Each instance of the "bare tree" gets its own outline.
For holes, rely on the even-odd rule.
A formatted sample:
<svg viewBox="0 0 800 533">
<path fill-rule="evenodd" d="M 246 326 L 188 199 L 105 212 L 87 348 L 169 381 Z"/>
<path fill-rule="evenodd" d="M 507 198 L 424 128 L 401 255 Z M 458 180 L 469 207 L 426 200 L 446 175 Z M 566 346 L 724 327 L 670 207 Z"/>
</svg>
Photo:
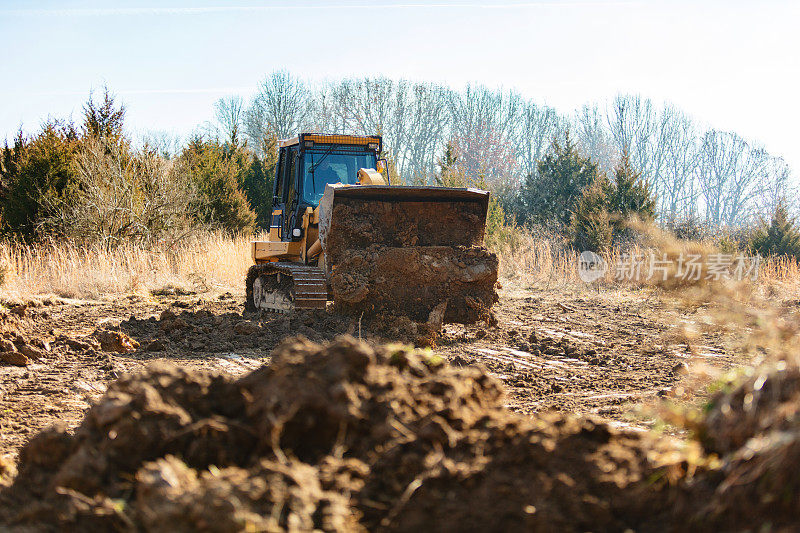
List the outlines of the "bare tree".
<svg viewBox="0 0 800 533">
<path fill-rule="evenodd" d="M 692 217 L 696 214 L 697 198 L 696 175 L 700 154 L 695 125 L 688 117 L 676 109 L 668 107 L 663 116 L 669 118 L 662 121 L 661 151 L 663 155 L 663 162 L 661 166 L 660 193 L 657 199 L 661 216 L 665 223 L 673 223 L 680 218 Z"/>
<path fill-rule="evenodd" d="M 296 134 L 305 128 L 309 123 L 309 113 L 311 101 L 309 91 L 304 82 L 286 71 L 275 71 L 264 79 L 245 116 L 245 127 L 248 137 L 254 147 L 262 146 L 265 139 L 272 137 L 286 138 Z"/>
<path fill-rule="evenodd" d="M 55 205 L 56 216 L 42 221 L 42 225 L 56 225 L 70 237 L 83 241 L 99 241 L 109 248 L 126 241 L 147 242 L 164 238 L 175 240 L 187 234 L 193 226 L 194 187 L 185 179 L 185 173 L 170 171 L 173 163 L 160 157 L 155 149 L 147 145 L 137 152 L 130 152 L 126 144 L 100 137 L 85 138 L 77 158 L 78 192 L 69 202 Z"/>
<path fill-rule="evenodd" d="M 218 99 L 214 105 L 216 123 L 214 127 L 218 136 L 225 142 L 233 146 L 238 146 L 242 140 L 241 131 L 245 116 L 244 101 L 241 96 L 231 96 Z"/>
<path fill-rule="evenodd" d="M 763 174 L 767 154 L 763 149 L 751 147 L 746 141 L 734 133 L 710 130 L 703 136 L 698 171 L 699 185 L 704 203 L 706 223 L 715 226 L 732 226 L 750 221 L 754 213 L 752 201 L 758 197 L 761 190 L 760 178 Z"/>
</svg>

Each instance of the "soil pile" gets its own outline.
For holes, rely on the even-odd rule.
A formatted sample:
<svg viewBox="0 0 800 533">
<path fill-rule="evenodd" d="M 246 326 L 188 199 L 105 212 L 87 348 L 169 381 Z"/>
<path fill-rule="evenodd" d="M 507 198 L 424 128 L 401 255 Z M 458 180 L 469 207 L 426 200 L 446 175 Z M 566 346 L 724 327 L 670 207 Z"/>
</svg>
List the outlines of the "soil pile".
<svg viewBox="0 0 800 533">
<path fill-rule="evenodd" d="M 766 516 L 778 525 L 791 525 L 789 510 L 796 508 L 796 480 L 791 478 L 800 460 L 794 423 L 789 416 L 773 416 L 774 423 L 740 447 L 733 445 L 717 468 L 699 446 L 682 445 L 641 432 L 617 430 L 597 421 L 547 413 L 532 419 L 506 410 L 501 385 L 478 367 L 452 368 L 436 356 L 399 345 L 373 347 L 346 337 L 324 347 L 299 338 L 283 344 L 273 354 L 273 362 L 237 380 L 220 375 L 156 365 L 140 375 L 126 375 L 111 385 L 103 399 L 90 410 L 73 436 L 55 428 L 39 434 L 21 452 L 18 478 L 0 497 L 0 523 L 41 529 L 210 530 L 438 530 L 633 530 L 655 531 L 718 526 L 760 527 Z M 733 425 L 715 422 L 715 413 L 730 413 L 740 392 L 765 387 L 756 381 L 717 400 L 708 419 L 708 442 L 720 442 Z M 752 448 L 753 439 L 765 431 L 791 435 L 766 448 Z M 788 413 L 788 402 L 797 402 L 793 392 L 773 412 Z M 761 501 L 761 484 L 774 496 L 791 496 Z"/>
<path fill-rule="evenodd" d="M 472 323 L 487 318 L 491 307 L 498 299 L 495 287 L 498 274 L 498 259 L 482 246 L 485 226 L 484 207 L 477 203 L 463 202 L 387 202 L 365 201 L 345 198 L 337 201 L 324 236 L 324 245 L 327 263 L 331 270 L 331 287 L 337 308 L 350 314 L 369 313 L 402 315 L 421 322 L 428 321 L 432 312 L 442 303 L 446 303 L 444 318 L 446 322 Z"/>
<path fill-rule="evenodd" d="M 715 490 L 697 515 L 716 528 L 740 529 L 744 523 L 777 529 L 796 529 L 800 523 L 798 512 L 800 505 L 800 478 L 796 475 L 800 465 L 800 368 L 782 361 L 770 363 L 756 370 L 754 374 L 728 392 L 720 392 L 712 401 L 707 415 L 698 428 L 701 439 L 708 453 L 718 453 L 722 458 L 722 465 L 715 479 Z"/>
</svg>

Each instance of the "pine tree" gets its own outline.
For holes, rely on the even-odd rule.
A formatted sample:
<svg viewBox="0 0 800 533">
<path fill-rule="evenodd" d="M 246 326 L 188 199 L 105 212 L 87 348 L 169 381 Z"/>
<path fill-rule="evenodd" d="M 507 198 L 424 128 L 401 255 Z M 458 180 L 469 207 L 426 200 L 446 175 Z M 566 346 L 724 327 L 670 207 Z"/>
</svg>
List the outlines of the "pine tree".
<svg viewBox="0 0 800 533">
<path fill-rule="evenodd" d="M 753 252 L 765 256 L 788 256 L 800 260 L 800 232 L 794 219 L 790 217 L 785 203 L 781 201 L 777 206 L 770 223 L 763 223 L 756 232 L 752 240 L 751 245 Z"/>
<path fill-rule="evenodd" d="M 95 103 L 91 93 L 89 99 L 83 106 L 84 124 L 84 134 L 96 137 L 103 137 L 112 140 L 119 140 L 123 134 L 123 127 L 126 110 L 123 105 L 116 106 L 115 98 L 109 91 L 108 87 L 103 86 L 103 100 L 99 103 Z"/>
<path fill-rule="evenodd" d="M 183 151 L 180 160 L 188 175 L 195 182 L 200 198 L 200 203 L 197 207 L 201 220 L 210 225 L 219 227 L 233 234 L 242 233 L 251 233 L 254 228 L 257 216 L 252 210 L 245 194 L 240 188 L 243 160 L 228 151 L 215 140 L 206 141 L 199 137 L 194 137 Z"/>
<path fill-rule="evenodd" d="M 459 160 L 452 142 L 447 142 L 443 156 L 436 161 L 439 167 L 439 173 L 436 177 L 436 185 L 441 186 L 452 187 L 465 186 L 464 180 L 464 176 L 457 172 L 456 165 Z"/>
<path fill-rule="evenodd" d="M 613 188 L 606 176 L 601 174 L 595 180 L 592 184 L 584 189 L 577 203 L 571 218 L 570 232 L 575 248 L 581 251 L 603 252 L 610 248 L 613 237 L 612 217 L 609 213 L 610 198 L 613 193 Z"/>
<path fill-rule="evenodd" d="M 656 202 L 650 186 L 632 166 L 627 151 L 622 154 L 621 158 L 615 169 L 614 183 L 609 195 L 609 212 L 613 213 L 612 221 L 616 232 L 620 234 L 626 233 L 626 226 L 630 217 L 635 216 L 644 221 L 654 220 L 655 216 Z"/>
<path fill-rule="evenodd" d="M 581 156 L 567 130 L 562 143 L 558 138 L 554 139 L 549 152 L 537 165 L 537 174 L 527 176 L 520 193 L 521 214 L 523 219 L 544 224 L 556 223 L 564 228 L 570 224 L 573 210 L 584 189 L 595 181 L 598 175 L 598 166 L 589 158 Z"/>
</svg>

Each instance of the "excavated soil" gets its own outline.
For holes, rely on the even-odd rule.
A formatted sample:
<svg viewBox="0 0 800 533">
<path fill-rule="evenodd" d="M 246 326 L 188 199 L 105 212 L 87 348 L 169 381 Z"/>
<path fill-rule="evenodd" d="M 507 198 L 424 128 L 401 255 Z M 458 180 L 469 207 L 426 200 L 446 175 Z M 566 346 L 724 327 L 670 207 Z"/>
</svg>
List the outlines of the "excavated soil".
<svg viewBox="0 0 800 533">
<path fill-rule="evenodd" d="M 207 372 L 193 372 L 167 366 L 150 367 L 145 373 L 122 376 L 87 414 L 73 436 L 56 428 L 37 435 L 21 452 L 19 476 L 3 494 L 5 524 L 49 530 L 77 529 L 190 531 L 205 528 L 216 531 L 271 529 L 317 530 L 465 530 L 621 529 L 645 524 L 666 507 L 666 500 L 653 498 L 671 485 L 651 482 L 654 476 L 679 467 L 666 441 L 659 443 L 638 432 L 619 432 L 601 423 L 554 415 L 531 419 L 503 409 L 501 384 L 478 368 L 452 369 L 439 358 L 417 354 L 401 347 L 376 347 L 344 339 L 324 348 L 302 340 L 280 346 L 270 364 L 237 380 Z"/>
<path fill-rule="evenodd" d="M 473 323 L 488 317 L 491 306 L 498 300 L 495 285 L 497 281 L 498 263 L 496 256 L 483 248 L 447 247 L 441 246 L 397 248 L 373 247 L 353 251 L 340 255 L 340 260 L 332 269 L 331 284 L 336 308 L 345 313 L 395 314 L 401 311 L 414 321 L 428 321 L 432 312 L 438 305 L 445 304 L 444 320 L 448 322 Z"/>
<path fill-rule="evenodd" d="M 692 401 L 692 389 L 683 385 L 687 363 L 727 369 L 746 361 L 727 351 L 723 339 L 706 334 L 700 343 L 687 344 L 675 326 L 693 317 L 680 315 L 642 294 L 612 291 L 599 293 L 558 290 L 525 290 L 506 287 L 489 320 L 470 325 L 447 324 L 440 330 L 434 325 L 383 315 L 345 316 L 331 310 L 298 313 L 291 315 L 245 313 L 242 294 L 163 295 L 150 298 L 130 297 L 107 303 L 46 298 L 31 302 L 23 316 L 14 313 L 0 314 L 9 342 L 21 341 L 42 351 L 40 359 L 26 359 L 27 367 L 0 362 L 0 457 L 13 465 L 20 446 L 37 432 L 57 421 L 76 427 L 86 409 L 104 393 L 108 385 L 122 373 L 138 371 L 151 361 L 171 362 L 188 369 L 211 370 L 235 376 L 248 372 L 270 361 L 270 352 L 285 338 L 299 334 L 319 343 L 346 334 L 378 342 L 399 341 L 434 347 L 434 352 L 458 367 L 480 363 L 506 386 L 505 404 L 522 413 L 553 411 L 594 414 L 646 428 L 655 420 L 640 409 L 667 399 Z M 104 351 L 94 335 L 98 329 L 128 335 L 131 350 Z"/>
<path fill-rule="evenodd" d="M 794 472 L 800 465 L 800 435 L 796 418 L 798 373 L 775 367 L 712 399 L 705 419 L 707 448 L 646 432 L 616 429 L 599 420 L 549 413 L 528 417 L 506 409 L 502 384 L 479 367 L 454 368 L 436 355 L 398 345 L 372 346 L 346 337 L 324 347 L 300 338 L 279 345 L 268 364 L 240 378 L 156 363 L 140 373 L 122 375 L 87 413 L 73 434 L 58 426 L 38 434 L 21 451 L 18 477 L 0 495 L 0 526 L 17 531 L 107 530 L 130 531 L 253 531 L 257 530 L 326 531 L 563 531 L 793 530 L 800 525 L 796 514 L 800 491 Z M 770 423 L 753 428 L 743 412 L 756 409 Z M 744 422 L 743 434 L 754 434 L 741 447 L 733 434 L 737 419 Z M 730 451 L 711 454 L 724 440 Z M 762 399 L 752 400 L 772 380 Z"/>
<path fill-rule="evenodd" d="M 752 466 L 739 444 L 764 430 L 755 426 L 728 449 L 709 443 L 686 457 L 685 448 L 640 432 L 655 421 L 643 408 L 663 400 L 700 402 L 683 383 L 687 364 L 729 368 L 746 361 L 726 351 L 724 339 L 709 334 L 689 345 L 674 325 L 691 320 L 641 293 L 519 289 L 509 286 L 489 319 L 472 325 L 420 323 L 384 315 L 346 316 L 333 310 L 262 316 L 243 312 L 243 295 L 177 295 L 92 302 L 46 298 L 2 316 L 5 337 L 20 353 L 23 346 L 39 347 L 41 357 L 21 366 L 0 363 L 0 485 L 15 483 L 0 498 L 1 527 L 18 529 L 157 529 L 175 524 L 170 530 L 236 529 L 232 524 L 250 523 L 254 529 L 407 530 L 433 524 L 440 529 L 561 529 L 663 530 L 658 519 L 685 508 L 684 519 L 703 515 L 686 501 L 717 502 L 705 514 L 718 517 L 726 498 L 715 496 L 728 470 L 709 467 L 703 453 L 741 454 L 743 463 L 724 463 L 737 474 Z M 320 348 L 293 342 L 271 353 L 286 338 L 299 334 L 321 343 L 344 334 L 380 342 L 400 340 L 434 348 L 421 357 L 399 348 Z M 575 419 L 561 413 L 603 415 L 609 422 Z M 54 422 L 61 425 L 22 446 Z M 761 469 L 769 468 L 773 458 L 764 454 Z M 718 413 L 737 412 L 736 401 Z M 699 482 L 687 474 L 708 471 Z M 775 428 L 792 428 L 776 418 Z M 793 448 L 780 448 L 790 461 Z M 747 491 L 734 482 L 729 490 Z"/>
<path fill-rule="evenodd" d="M 484 229 L 483 206 L 473 202 L 365 202 L 353 199 L 338 199 L 330 223 L 323 236 L 326 263 L 331 270 L 331 287 L 338 311 L 358 316 L 362 313 L 406 316 L 416 321 L 429 321 L 444 305 L 444 320 L 449 322 L 472 323 L 488 318 L 492 306 L 498 298 L 495 286 L 498 275 L 498 258 L 482 246 Z"/>
<path fill-rule="evenodd" d="M 485 221 L 484 209 L 480 204 L 472 202 L 387 202 L 350 199 L 337 199 L 331 218 L 326 245 L 334 264 L 340 260 L 338 253 L 352 248 L 366 248 L 373 245 L 392 247 L 421 246 L 479 246 L 483 244 Z"/>
</svg>

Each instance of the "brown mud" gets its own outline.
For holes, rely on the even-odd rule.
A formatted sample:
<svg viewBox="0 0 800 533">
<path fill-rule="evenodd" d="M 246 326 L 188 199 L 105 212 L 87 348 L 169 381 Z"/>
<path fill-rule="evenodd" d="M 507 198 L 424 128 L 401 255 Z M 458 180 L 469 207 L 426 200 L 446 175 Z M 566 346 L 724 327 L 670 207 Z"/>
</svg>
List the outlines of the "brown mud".
<svg viewBox="0 0 800 533">
<path fill-rule="evenodd" d="M 28 360 L 25 367 L 0 362 L 0 456 L 13 464 L 20 446 L 37 432 L 58 420 L 74 428 L 88 408 L 122 372 L 137 372 L 151 361 L 171 362 L 189 369 L 211 370 L 235 376 L 251 371 L 270 360 L 269 354 L 284 338 L 298 334 L 320 343 L 345 334 L 377 342 L 399 341 L 434 347 L 435 353 L 457 366 L 481 364 L 506 385 L 506 403 L 511 409 L 525 413 L 556 411 L 593 414 L 644 427 L 654 422 L 651 416 L 637 410 L 659 402 L 665 397 L 681 401 L 692 398 L 691 389 L 683 387 L 682 365 L 702 364 L 725 369 L 745 362 L 726 351 L 723 340 L 706 335 L 700 344 L 689 345 L 676 333 L 676 325 L 692 317 L 679 315 L 642 295 L 611 292 L 575 294 L 561 290 L 534 291 L 505 288 L 490 320 L 471 325 L 445 324 L 440 332 L 431 324 L 380 315 L 347 316 L 328 311 L 300 312 L 292 315 L 243 313 L 242 294 L 157 296 L 152 298 L 130 297 L 106 303 L 45 298 L 30 306 L 24 318 L 12 313 L 1 315 L 11 343 L 19 335 L 30 345 L 33 341 L 49 348 L 39 360 Z M 140 345 L 133 351 L 103 351 L 95 335 L 96 330 L 121 332 Z"/>
<path fill-rule="evenodd" d="M 340 256 L 340 261 L 334 266 L 331 277 L 331 287 L 336 308 L 342 312 L 351 314 L 366 313 L 400 313 L 416 321 L 427 321 L 436 305 L 446 304 L 444 316 L 445 322 L 474 323 L 489 316 L 489 310 L 498 298 L 495 288 L 498 270 L 497 256 L 480 247 L 453 247 L 435 246 L 427 247 L 387 248 L 374 246 L 363 250 L 352 250 Z"/>
<path fill-rule="evenodd" d="M 21 451 L 19 476 L 4 494 L 6 524 L 56 530 L 65 528 L 136 530 L 170 526 L 184 532 L 208 526 L 218 531 L 279 527 L 298 531 L 376 529 L 408 531 L 422 527 L 457 531 L 465 528 L 512 529 L 619 529 L 639 525 L 654 515 L 651 498 L 630 495 L 661 490 L 649 486 L 652 475 L 667 467 L 652 461 L 653 454 L 666 458 L 669 451 L 636 432 L 617 432 L 602 424 L 556 416 L 533 419 L 504 410 L 500 383 L 477 368 L 453 369 L 438 358 L 416 354 L 399 347 L 372 347 L 345 339 L 324 348 L 301 340 L 279 346 L 270 364 L 237 380 L 216 374 L 155 366 L 140 374 L 122 376 L 87 414 L 73 436 L 56 428 L 38 435 Z"/>
<path fill-rule="evenodd" d="M 506 409 L 502 384 L 479 367 L 454 368 L 436 355 L 396 345 L 374 347 L 347 337 L 324 347 L 299 338 L 280 345 L 268 364 L 238 379 L 217 373 L 155 364 L 142 373 L 122 375 L 87 413 L 74 434 L 57 427 L 39 434 L 21 450 L 18 477 L 0 496 L 0 525 L 21 530 L 215 531 L 248 530 L 398 531 L 441 530 L 537 531 L 634 530 L 641 531 L 794 528 L 800 488 L 793 474 L 800 465 L 799 426 L 787 407 L 796 406 L 797 373 L 775 368 L 729 392 L 713 397 L 707 417 L 711 436 L 716 416 L 733 413 L 729 427 L 769 379 L 774 385 L 756 405 L 775 424 L 755 430 L 754 439 L 770 439 L 769 446 L 734 445 L 719 457 L 693 441 L 681 442 L 646 432 L 616 429 L 598 420 L 553 413 L 525 416 Z"/>
</svg>

